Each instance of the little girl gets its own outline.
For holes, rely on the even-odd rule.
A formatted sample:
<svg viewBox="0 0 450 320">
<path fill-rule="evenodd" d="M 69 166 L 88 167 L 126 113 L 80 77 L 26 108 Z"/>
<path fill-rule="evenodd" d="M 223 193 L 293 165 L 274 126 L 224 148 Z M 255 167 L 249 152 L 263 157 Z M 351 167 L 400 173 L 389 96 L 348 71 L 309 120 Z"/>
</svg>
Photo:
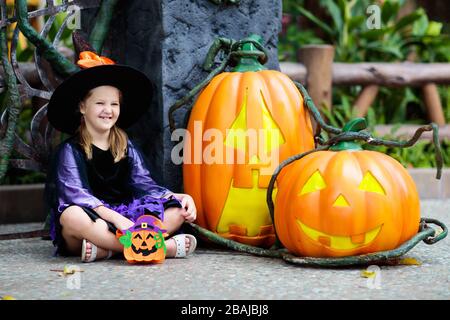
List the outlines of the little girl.
<svg viewBox="0 0 450 320">
<path fill-rule="evenodd" d="M 132 227 L 137 218 L 144 214 L 151 214 L 162 220 L 170 236 L 186 221 L 193 222 L 196 218 L 196 208 L 192 198 L 185 194 L 175 194 L 153 181 L 140 153 L 128 138 L 124 130 L 136 122 L 144 113 L 151 102 L 153 86 L 149 79 L 141 72 L 127 66 L 111 64 L 91 67 L 75 74 L 63 82 L 54 92 L 47 107 L 47 117 L 53 127 L 72 136 L 58 147 L 51 162 L 45 191 L 48 207 L 51 213 L 51 236 L 59 254 L 66 255 L 80 255 L 83 262 L 89 262 L 99 259 L 109 258 L 113 254 L 124 250 L 115 235 L 117 229 L 124 230 Z M 183 257 L 193 252 L 196 246 L 196 239 L 191 235 L 179 234 L 166 241 L 167 257 Z"/>
</svg>

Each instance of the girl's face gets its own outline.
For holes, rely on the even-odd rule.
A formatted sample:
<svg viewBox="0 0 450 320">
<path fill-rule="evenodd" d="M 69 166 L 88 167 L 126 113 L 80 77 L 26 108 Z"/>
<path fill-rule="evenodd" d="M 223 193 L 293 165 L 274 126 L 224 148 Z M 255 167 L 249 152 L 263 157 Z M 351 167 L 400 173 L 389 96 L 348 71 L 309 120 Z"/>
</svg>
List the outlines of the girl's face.
<svg viewBox="0 0 450 320">
<path fill-rule="evenodd" d="M 86 126 L 89 131 L 93 130 L 98 133 L 103 133 L 109 131 L 117 121 L 120 113 L 120 92 L 117 88 L 110 86 L 99 86 L 90 91 L 80 105 L 80 111 L 84 116 Z"/>
</svg>

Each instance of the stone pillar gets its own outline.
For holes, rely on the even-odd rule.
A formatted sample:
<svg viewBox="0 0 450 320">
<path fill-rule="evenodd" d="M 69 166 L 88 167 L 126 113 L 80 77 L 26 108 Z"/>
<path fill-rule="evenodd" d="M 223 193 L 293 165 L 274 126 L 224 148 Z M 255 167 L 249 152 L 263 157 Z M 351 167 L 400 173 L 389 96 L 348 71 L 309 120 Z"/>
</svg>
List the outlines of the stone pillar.
<svg viewBox="0 0 450 320">
<path fill-rule="evenodd" d="M 165 0 L 155 1 L 129 0 L 119 1 L 108 38 L 105 43 L 103 54 L 108 56 L 120 63 L 135 67 L 147 74 L 157 86 L 157 94 L 151 108 L 141 120 L 128 131 L 148 159 L 153 178 L 159 183 L 177 192 L 182 191 L 182 175 L 181 166 L 175 166 L 171 160 L 171 150 L 174 144 L 171 140 L 168 119 L 168 110 L 173 103 L 184 95 L 208 75 L 201 68 L 210 46 L 216 37 L 225 37 L 237 40 L 242 39 L 253 33 L 261 35 L 264 40 L 264 45 L 270 54 L 266 67 L 279 70 L 276 47 L 281 26 L 281 0 L 245 0 L 238 4 L 228 4 L 216 5 L 207 0 Z M 95 10 L 82 11 L 82 27 L 84 31 L 91 30 L 94 20 Z M 187 124 L 187 108 L 176 111 L 176 122 L 178 126 Z"/>
</svg>

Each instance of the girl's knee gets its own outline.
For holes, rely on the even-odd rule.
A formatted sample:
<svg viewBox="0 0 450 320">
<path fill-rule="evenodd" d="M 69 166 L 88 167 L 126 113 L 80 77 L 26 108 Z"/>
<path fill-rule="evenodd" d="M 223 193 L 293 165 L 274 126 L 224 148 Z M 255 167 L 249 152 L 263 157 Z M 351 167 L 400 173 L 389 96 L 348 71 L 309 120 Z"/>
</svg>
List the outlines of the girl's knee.
<svg viewBox="0 0 450 320">
<path fill-rule="evenodd" d="M 184 220 L 184 216 L 183 215 L 185 211 L 185 209 L 184 208 L 173 207 L 166 209 L 164 213 L 165 219 L 166 220 L 167 218 L 172 219 L 179 220 L 177 219 Z"/>
<path fill-rule="evenodd" d="M 63 227 L 67 228 L 78 227 L 78 226 L 87 224 L 90 220 L 90 219 L 81 207 L 77 206 L 71 206 L 67 208 L 61 213 L 60 219 L 60 223 Z"/>
<path fill-rule="evenodd" d="M 96 219 L 95 224 L 99 226 L 99 230 L 106 231 L 108 231 L 109 227 L 107 223 L 102 219 Z"/>
<path fill-rule="evenodd" d="M 166 228 L 168 233 L 171 234 L 180 228 L 183 223 L 185 220 L 183 214 L 186 210 L 182 208 L 177 208 L 173 207 L 173 208 L 166 209 L 164 215 L 164 220 L 163 222 Z"/>
</svg>

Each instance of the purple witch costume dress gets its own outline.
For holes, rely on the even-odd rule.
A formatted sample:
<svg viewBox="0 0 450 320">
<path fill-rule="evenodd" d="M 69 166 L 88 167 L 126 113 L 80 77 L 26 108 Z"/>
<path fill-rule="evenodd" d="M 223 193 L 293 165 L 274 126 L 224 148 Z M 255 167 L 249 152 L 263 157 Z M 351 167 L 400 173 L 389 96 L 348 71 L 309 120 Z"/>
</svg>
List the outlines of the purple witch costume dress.
<svg viewBox="0 0 450 320">
<path fill-rule="evenodd" d="M 126 156 L 115 164 L 110 150 L 103 150 L 92 144 L 93 154 L 92 160 L 88 160 L 78 141 L 78 137 L 74 136 L 62 143 L 56 151 L 51 161 L 45 191 L 46 206 L 50 213 L 50 234 L 54 244 L 57 248 L 56 254 L 67 254 L 64 240 L 61 234 L 62 227 L 59 221 L 62 212 L 71 205 L 80 206 L 93 221 L 101 217 L 92 209 L 102 205 L 109 208 L 121 214 L 134 222 L 143 214 L 150 214 L 164 221 L 164 210 L 172 206 L 181 207 L 181 203 L 169 194 L 173 193 L 167 189 L 156 184 L 152 178 L 140 153 L 129 139 Z M 106 222 L 110 231 L 115 233 L 117 229 L 112 223 Z"/>
</svg>

